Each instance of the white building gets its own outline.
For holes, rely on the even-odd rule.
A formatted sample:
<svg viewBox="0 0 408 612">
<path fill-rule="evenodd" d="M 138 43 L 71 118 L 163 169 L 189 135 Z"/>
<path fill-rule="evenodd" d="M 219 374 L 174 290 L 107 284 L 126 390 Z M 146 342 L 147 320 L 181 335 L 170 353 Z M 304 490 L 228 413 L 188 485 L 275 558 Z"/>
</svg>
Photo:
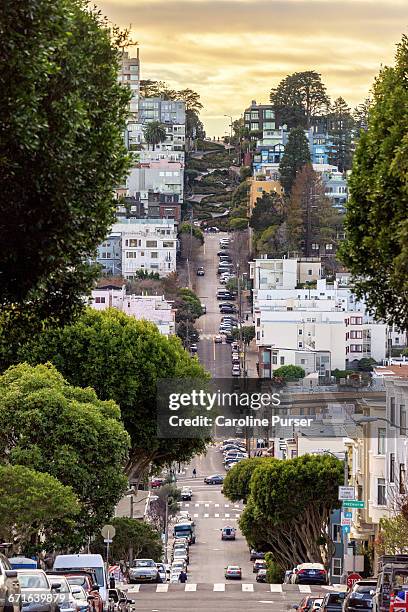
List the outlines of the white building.
<svg viewBox="0 0 408 612">
<path fill-rule="evenodd" d="M 317 257 L 315 258 L 299 258 L 273 259 L 261 258 L 249 263 L 250 267 L 250 277 L 253 281 L 254 297 L 256 297 L 258 289 L 294 289 L 300 284 L 316 281 L 322 277 L 322 268 L 321 259 Z"/>
<path fill-rule="evenodd" d="M 179 196 L 179 203 L 183 202 L 184 170 L 184 162 L 175 161 L 171 161 L 164 159 L 141 162 L 131 169 L 126 181 L 127 195 L 134 196 L 142 192 L 151 191 L 164 194 Z"/>
<path fill-rule="evenodd" d="M 139 320 L 145 320 L 154 323 L 157 327 L 161 334 L 167 336 L 175 334 L 175 311 L 172 307 L 171 303 L 165 300 L 164 296 L 154 296 L 132 295 L 126 294 L 125 284 L 120 288 L 116 288 L 100 287 L 92 291 L 92 299 L 90 303 L 91 307 L 97 310 L 103 310 L 112 307 L 122 312 Z"/>
<path fill-rule="evenodd" d="M 165 276 L 176 270 L 176 259 L 177 235 L 175 221 L 170 219 L 136 219 L 130 218 L 113 225 L 112 232 L 121 235 L 122 257 L 122 274 L 124 278 L 132 279 L 138 270 L 143 270 L 147 272 L 159 273 L 160 276 Z"/>
</svg>

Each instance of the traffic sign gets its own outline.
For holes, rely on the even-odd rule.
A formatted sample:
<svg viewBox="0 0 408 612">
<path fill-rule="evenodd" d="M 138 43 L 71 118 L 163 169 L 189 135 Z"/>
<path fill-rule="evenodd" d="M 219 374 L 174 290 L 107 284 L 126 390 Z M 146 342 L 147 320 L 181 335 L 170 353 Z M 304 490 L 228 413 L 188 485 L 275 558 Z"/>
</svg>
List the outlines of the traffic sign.
<svg viewBox="0 0 408 612">
<path fill-rule="evenodd" d="M 364 501 L 356 500 L 344 500 L 343 503 L 343 507 L 346 508 L 365 508 L 365 503 Z"/>
<path fill-rule="evenodd" d="M 101 530 L 101 534 L 104 539 L 107 540 L 112 540 L 116 533 L 115 527 L 109 524 L 106 524 Z"/>
<path fill-rule="evenodd" d="M 351 518 L 347 518 L 342 516 L 341 519 L 341 525 L 343 526 L 350 525 L 352 524 L 352 520 Z"/>
<path fill-rule="evenodd" d="M 355 487 L 351 486 L 339 486 L 338 491 L 338 499 L 341 500 L 354 500 L 355 498 Z"/>
<path fill-rule="evenodd" d="M 351 526 L 349 525 L 343 525 L 342 528 L 342 532 L 345 533 L 349 534 L 351 530 Z"/>
<path fill-rule="evenodd" d="M 347 576 L 347 585 L 348 589 L 351 589 L 356 581 L 363 579 L 362 578 L 362 576 L 354 571 Z"/>
<path fill-rule="evenodd" d="M 352 512 L 348 511 L 343 511 L 342 516 L 343 514 L 344 518 L 352 518 Z"/>
<path fill-rule="evenodd" d="M 114 541 L 112 539 L 104 538 L 104 543 L 106 544 L 110 544 Z"/>
</svg>

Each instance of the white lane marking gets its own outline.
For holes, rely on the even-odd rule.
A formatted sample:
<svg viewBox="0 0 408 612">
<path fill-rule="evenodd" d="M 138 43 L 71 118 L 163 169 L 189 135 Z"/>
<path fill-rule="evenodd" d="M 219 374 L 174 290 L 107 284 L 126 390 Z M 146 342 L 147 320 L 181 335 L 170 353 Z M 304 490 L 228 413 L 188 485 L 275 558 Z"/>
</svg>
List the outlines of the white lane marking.
<svg viewBox="0 0 408 612">
<path fill-rule="evenodd" d="M 205 507 L 209 507 L 209 503 L 205 503 Z"/>
<path fill-rule="evenodd" d="M 199 507 L 199 503 L 195 503 L 195 507 Z"/>
<path fill-rule="evenodd" d="M 191 505 L 188 503 L 186 503 L 185 506 L 187 508 Z"/>
<path fill-rule="evenodd" d="M 214 517 L 217 518 L 219 518 L 219 513 L 215 513 Z"/>
<path fill-rule="evenodd" d="M 192 516 L 194 516 L 194 518 L 198 518 L 199 514 L 198 516 L 198 513 L 196 513 Z"/>
<path fill-rule="evenodd" d="M 197 584 L 187 584 L 186 582 L 185 587 L 185 591 L 188 592 L 195 592 L 197 589 Z"/>
<path fill-rule="evenodd" d="M 234 505 L 234 508 L 240 510 L 241 509 L 239 505 Z"/>
<path fill-rule="evenodd" d="M 215 507 L 219 507 L 220 504 L 219 503 L 215 503 L 214 506 Z"/>
<path fill-rule="evenodd" d="M 311 593 L 311 589 L 309 585 L 298 585 L 299 587 L 299 592 L 304 593 Z"/>
<path fill-rule="evenodd" d="M 276 593 L 281 593 L 283 592 L 282 585 L 283 584 L 270 584 L 270 591 Z"/>
<path fill-rule="evenodd" d="M 228 514 L 227 512 L 225 515 L 225 518 L 229 518 L 230 516 L 229 512 Z"/>
<path fill-rule="evenodd" d="M 136 585 L 131 585 L 130 589 L 129 587 L 129 592 L 134 592 L 138 593 L 140 589 L 141 584 L 134 584 Z"/>
<path fill-rule="evenodd" d="M 225 508 L 229 508 L 231 506 L 229 504 L 225 504 Z"/>
<path fill-rule="evenodd" d="M 157 584 L 156 591 L 158 593 L 164 593 L 168 591 L 169 584 L 167 583 L 163 584 Z"/>
<path fill-rule="evenodd" d="M 240 518 L 240 514 L 236 514 L 235 516 L 236 518 Z"/>
<path fill-rule="evenodd" d="M 217 592 L 225 591 L 225 583 L 214 583 L 213 591 L 219 591 Z"/>
<path fill-rule="evenodd" d="M 245 592 L 254 592 L 254 584 L 252 583 L 243 583 L 242 586 L 242 591 Z"/>
<path fill-rule="evenodd" d="M 208 512 L 207 514 L 206 512 L 204 515 L 204 518 L 208 518 L 209 516 Z"/>
</svg>

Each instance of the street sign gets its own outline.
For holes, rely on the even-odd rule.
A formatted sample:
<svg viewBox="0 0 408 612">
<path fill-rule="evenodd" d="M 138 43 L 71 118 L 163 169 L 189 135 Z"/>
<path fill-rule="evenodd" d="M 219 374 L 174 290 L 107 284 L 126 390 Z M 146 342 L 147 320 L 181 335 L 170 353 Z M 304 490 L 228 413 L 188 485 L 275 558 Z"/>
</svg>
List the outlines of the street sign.
<svg viewBox="0 0 408 612">
<path fill-rule="evenodd" d="M 339 486 L 338 491 L 338 499 L 341 500 L 354 500 L 355 498 L 355 487 L 351 486 Z"/>
<path fill-rule="evenodd" d="M 342 530 L 343 534 L 349 534 L 351 530 L 351 526 L 349 525 L 344 525 L 343 527 L 342 525 Z"/>
<path fill-rule="evenodd" d="M 343 507 L 346 508 L 361 508 L 359 509 L 365 508 L 365 503 L 364 501 L 356 500 L 344 500 L 343 503 Z"/>
<path fill-rule="evenodd" d="M 114 541 L 112 539 L 104 538 L 104 543 L 106 544 L 110 544 Z"/>
<path fill-rule="evenodd" d="M 347 586 L 349 590 L 353 587 L 354 583 L 362 579 L 362 576 L 359 574 L 355 572 L 353 572 L 347 576 Z"/>
<path fill-rule="evenodd" d="M 116 532 L 115 527 L 109 524 L 106 524 L 101 530 L 101 534 L 104 539 L 106 540 L 110 540 L 114 537 Z"/>
<path fill-rule="evenodd" d="M 352 524 L 352 520 L 351 518 L 347 518 L 343 516 L 341 518 L 341 525 L 343 526 L 350 525 Z"/>
</svg>

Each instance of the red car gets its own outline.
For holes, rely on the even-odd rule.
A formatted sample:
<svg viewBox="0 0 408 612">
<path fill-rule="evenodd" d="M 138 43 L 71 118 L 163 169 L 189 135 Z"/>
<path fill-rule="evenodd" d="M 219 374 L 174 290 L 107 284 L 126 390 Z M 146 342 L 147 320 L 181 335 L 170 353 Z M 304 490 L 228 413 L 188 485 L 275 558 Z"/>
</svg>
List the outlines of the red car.
<svg viewBox="0 0 408 612">
<path fill-rule="evenodd" d="M 154 477 L 150 482 L 150 487 L 153 488 L 158 488 L 164 485 L 165 480 L 162 478 Z"/>
<path fill-rule="evenodd" d="M 308 612 L 312 609 L 314 601 L 321 598 L 315 596 L 307 596 L 300 602 L 299 606 L 296 607 L 297 611 L 298 612 Z"/>
</svg>

